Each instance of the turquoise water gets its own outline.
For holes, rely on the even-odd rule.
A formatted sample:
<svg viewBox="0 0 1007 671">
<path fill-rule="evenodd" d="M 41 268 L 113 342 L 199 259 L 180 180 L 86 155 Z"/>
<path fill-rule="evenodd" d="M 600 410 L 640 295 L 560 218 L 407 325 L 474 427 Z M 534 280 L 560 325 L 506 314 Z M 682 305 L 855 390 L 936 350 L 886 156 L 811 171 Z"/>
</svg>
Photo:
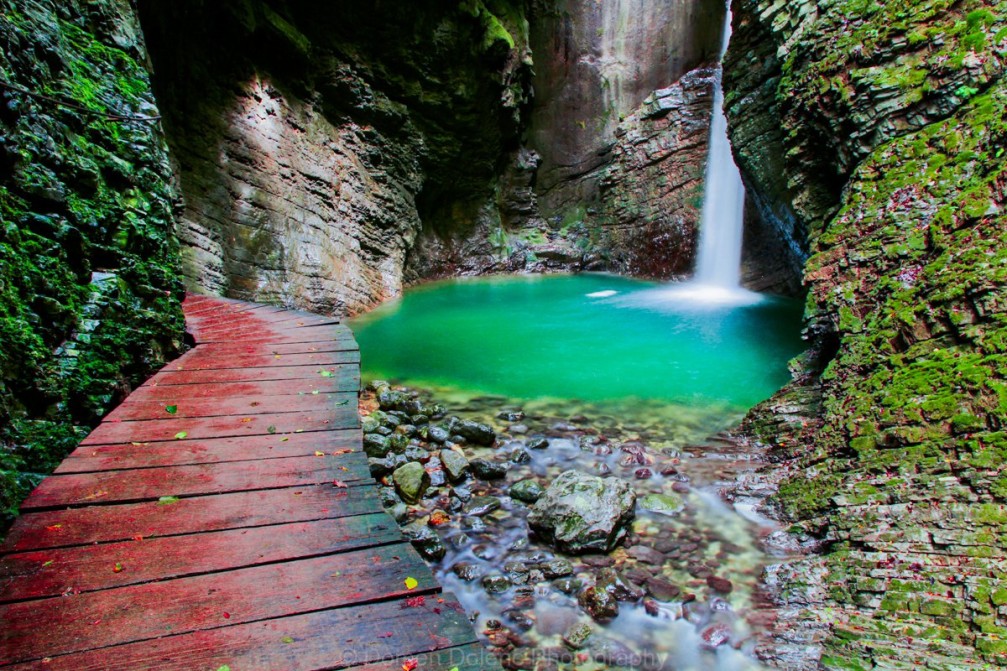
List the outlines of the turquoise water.
<svg viewBox="0 0 1007 671">
<path fill-rule="evenodd" d="M 589 274 L 573 276 L 513 276 L 443 281 L 408 290 L 404 296 L 350 322 L 360 344 L 365 378 L 387 378 L 404 384 L 438 386 L 523 399 L 549 398 L 607 401 L 635 398 L 683 403 L 749 407 L 769 397 L 789 380 L 786 362 L 803 349 L 799 336 L 801 305 L 795 301 L 768 298 L 747 307 L 711 306 L 681 297 L 654 284 L 609 275 Z"/>
</svg>

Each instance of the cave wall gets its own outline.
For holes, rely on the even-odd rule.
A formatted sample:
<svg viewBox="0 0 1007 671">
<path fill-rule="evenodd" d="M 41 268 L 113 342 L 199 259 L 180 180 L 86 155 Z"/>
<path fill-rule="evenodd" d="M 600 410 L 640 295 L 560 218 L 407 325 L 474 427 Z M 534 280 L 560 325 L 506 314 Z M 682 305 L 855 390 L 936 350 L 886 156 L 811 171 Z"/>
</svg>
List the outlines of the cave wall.
<svg viewBox="0 0 1007 671">
<path fill-rule="evenodd" d="M 178 247 L 174 237 L 172 173 L 145 65 L 146 56 L 143 38 L 129 2 L 122 0 L 97 2 L 0 0 L 0 213 L 0 527 L 4 527 L 22 499 L 128 391 L 178 352 L 184 331 L 180 306 L 183 289 L 178 273 Z"/>
<path fill-rule="evenodd" d="M 818 647 L 824 669 L 978 669 L 1003 664 L 1007 636 L 1005 538 L 1007 389 L 1002 378 L 1007 366 L 1007 172 L 1003 155 L 1007 131 L 1007 90 L 1003 78 L 1007 44 L 1007 4 L 1000 2 L 857 3 L 855 13 L 845 4 L 736 1 L 736 35 L 727 62 L 728 109 L 736 153 L 765 216 L 782 232 L 806 233 L 810 355 L 794 367 L 799 379 L 749 417 L 747 429 L 772 446 L 780 488 L 774 504 L 795 522 L 801 541 L 820 544 L 825 553 L 788 567 L 777 575 L 778 598 L 790 606 L 789 630 L 803 624 L 811 634 L 788 636 L 794 647 Z"/>
<path fill-rule="evenodd" d="M 325 313 L 352 314 L 399 293 L 408 264 L 417 278 L 435 273 L 435 263 L 418 252 L 406 258 L 421 234 L 435 239 L 446 230 L 467 236 L 477 213 L 492 196 L 506 150 L 517 147 L 521 108 L 527 97 L 531 63 L 525 48 L 527 27 L 522 0 L 408 3 L 351 1 L 321 5 L 303 0 L 246 0 L 224 4 L 191 0 L 174 4 L 140 1 L 140 15 L 151 46 L 155 85 L 186 202 L 180 232 L 189 286 L 227 295 L 303 307 Z"/>
</svg>

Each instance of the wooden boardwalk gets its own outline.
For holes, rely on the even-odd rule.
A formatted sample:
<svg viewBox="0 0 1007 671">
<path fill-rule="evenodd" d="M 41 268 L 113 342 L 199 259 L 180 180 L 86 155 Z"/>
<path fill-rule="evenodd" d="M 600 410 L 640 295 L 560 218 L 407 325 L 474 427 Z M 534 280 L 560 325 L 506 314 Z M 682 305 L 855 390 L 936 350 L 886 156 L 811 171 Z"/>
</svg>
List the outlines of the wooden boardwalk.
<svg viewBox="0 0 1007 671">
<path fill-rule="evenodd" d="M 359 354 L 349 329 L 334 320 L 313 314 L 208 297 L 189 297 L 183 308 L 198 346 L 164 368 L 125 401 L 31 494 L 0 550 L 0 669 L 211 671 L 362 669 L 369 671 L 499 669 L 479 644 L 461 607 L 451 595 L 442 593 L 433 575 L 382 508 L 362 450 L 358 418 Z"/>
</svg>

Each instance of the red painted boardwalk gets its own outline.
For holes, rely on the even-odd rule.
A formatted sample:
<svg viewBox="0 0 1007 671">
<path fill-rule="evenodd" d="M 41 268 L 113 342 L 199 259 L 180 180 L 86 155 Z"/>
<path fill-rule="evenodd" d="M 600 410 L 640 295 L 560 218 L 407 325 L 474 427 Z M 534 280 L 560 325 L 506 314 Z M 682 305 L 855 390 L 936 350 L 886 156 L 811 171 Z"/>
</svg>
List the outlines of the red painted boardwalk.
<svg viewBox="0 0 1007 671">
<path fill-rule="evenodd" d="M 432 574 L 381 507 L 362 452 L 357 413 L 360 357 L 350 331 L 335 320 L 307 313 L 209 297 L 189 297 L 184 304 L 187 320 L 198 346 L 164 368 L 124 402 L 27 499 L 0 552 L 0 669 L 212 671 L 359 669 L 368 671 L 500 669 L 479 644 L 457 600 L 441 591 Z"/>
</svg>

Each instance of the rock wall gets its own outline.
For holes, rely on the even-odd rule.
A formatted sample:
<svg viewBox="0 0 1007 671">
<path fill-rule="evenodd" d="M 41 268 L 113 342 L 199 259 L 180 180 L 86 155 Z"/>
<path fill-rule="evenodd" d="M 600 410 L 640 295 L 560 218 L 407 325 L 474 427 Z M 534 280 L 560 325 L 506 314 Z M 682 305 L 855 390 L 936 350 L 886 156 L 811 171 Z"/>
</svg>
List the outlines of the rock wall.
<svg viewBox="0 0 1007 671">
<path fill-rule="evenodd" d="M 151 46 L 156 86 L 186 202 L 181 235 L 189 285 L 233 296 L 305 307 L 325 313 L 355 313 L 400 292 L 407 265 L 415 278 L 433 275 L 448 264 L 422 244 L 410 254 L 418 238 L 469 237 L 479 212 L 492 200 L 507 151 L 516 149 L 530 71 L 523 1 L 475 0 L 438 6 L 358 0 L 321 5 L 305 0 L 250 0 L 220 4 L 191 0 L 172 4 L 140 1 L 141 18 Z"/>
<path fill-rule="evenodd" d="M 544 218 L 562 217 L 596 199 L 602 170 L 610 162 L 616 129 L 624 118 L 634 113 L 654 90 L 666 88 L 697 66 L 717 59 L 724 13 L 724 4 L 691 0 L 614 0 L 602 3 L 564 0 L 538 3 L 530 42 L 536 58 L 535 95 L 528 145 L 542 157 L 535 186 Z"/>
<path fill-rule="evenodd" d="M 781 481 L 775 505 L 794 521 L 803 541 L 821 543 L 825 554 L 787 568 L 776 595 L 794 607 L 792 621 L 826 633 L 824 639 L 794 637 L 798 645 L 817 645 L 827 669 L 976 669 L 1003 665 L 1007 649 L 1006 477 L 1003 470 L 1007 408 L 1003 371 L 1007 365 L 1007 220 L 1007 172 L 1002 152 L 1007 138 L 1007 86 L 1002 79 L 1007 48 L 1007 4 L 994 2 L 859 3 L 854 13 L 847 4 L 737 1 L 736 34 L 728 60 L 729 114 L 743 171 L 781 230 L 808 231 L 808 330 L 813 349 L 796 382 L 750 416 L 747 428 L 769 444 L 780 463 L 771 476 Z"/>
<path fill-rule="evenodd" d="M 182 285 L 177 275 L 178 251 L 173 231 L 171 170 L 146 70 L 143 40 L 129 1 L 113 0 L 97 2 L 0 0 L 0 353 L 0 529 L 29 490 L 58 463 L 101 416 L 180 348 L 183 331 L 181 309 Z"/>
</svg>

